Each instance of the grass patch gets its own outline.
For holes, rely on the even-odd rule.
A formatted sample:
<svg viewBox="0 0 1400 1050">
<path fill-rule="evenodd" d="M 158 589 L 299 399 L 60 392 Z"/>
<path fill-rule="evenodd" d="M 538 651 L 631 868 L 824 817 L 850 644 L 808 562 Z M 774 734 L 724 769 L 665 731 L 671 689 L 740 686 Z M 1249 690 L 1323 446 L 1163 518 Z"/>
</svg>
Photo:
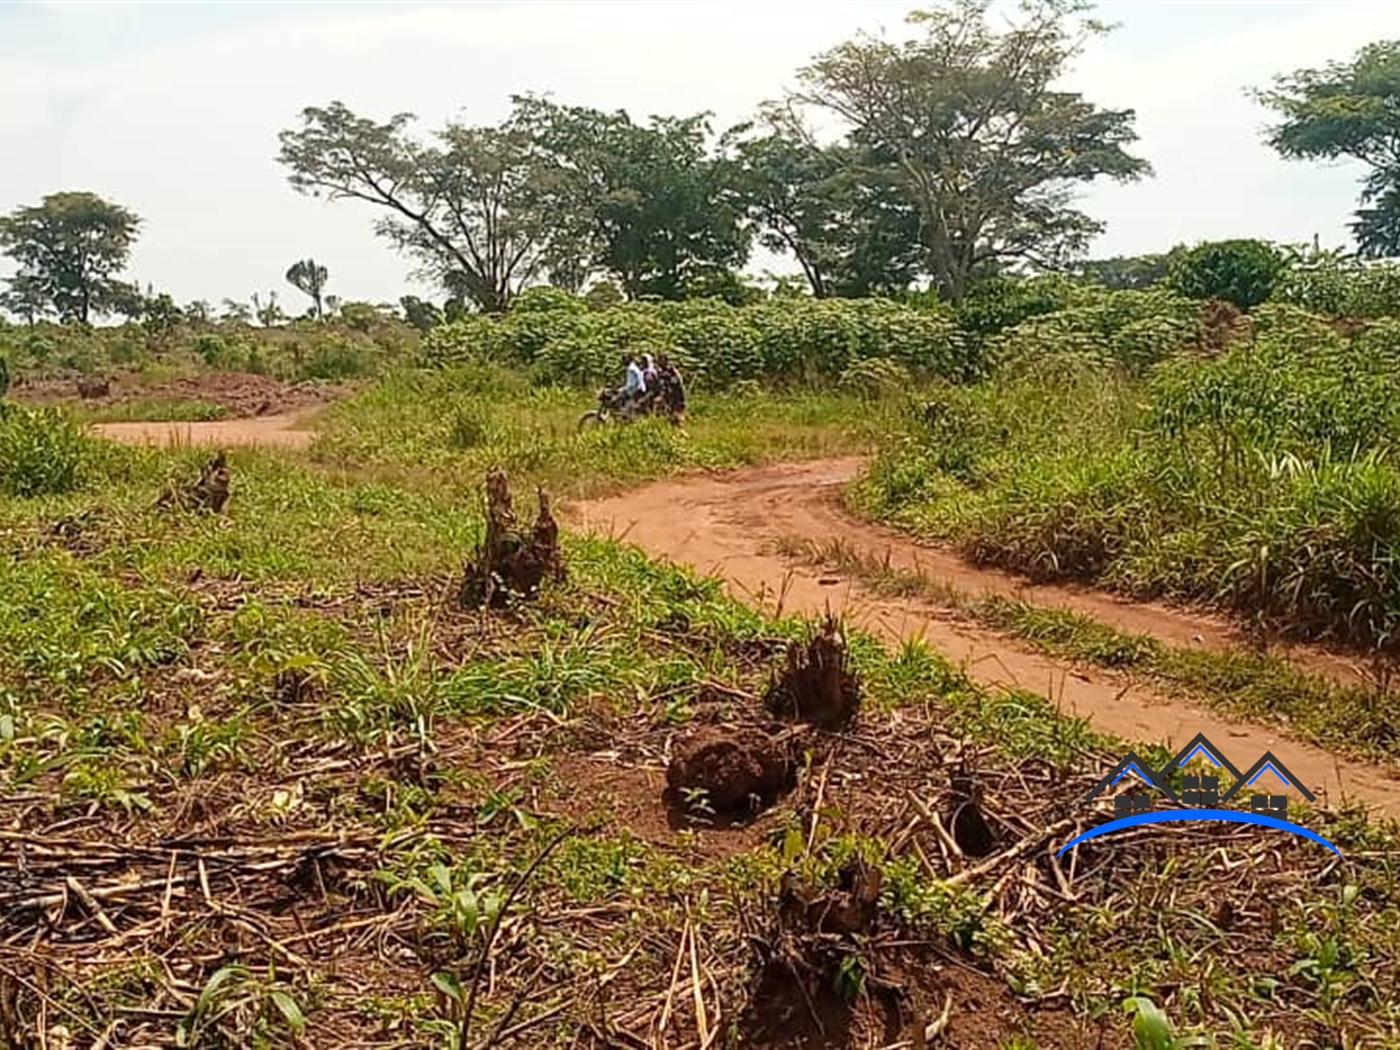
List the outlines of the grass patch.
<svg viewBox="0 0 1400 1050">
<path fill-rule="evenodd" d="M 223 419 L 227 414 L 226 408 L 218 403 L 193 399 L 142 398 L 99 407 L 90 407 L 79 404 L 72 407 L 75 418 L 88 423 L 143 422 L 202 422 Z"/>
<path fill-rule="evenodd" d="M 543 482 L 562 495 L 575 497 L 689 468 L 721 468 L 870 451 L 889 416 L 903 409 L 901 400 L 875 402 L 852 395 L 815 391 L 761 391 L 695 395 L 683 431 L 658 418 L 578 433 L 578 418 L 593 406 L 591 397 L 577 390 L 550 386 L 530 387 L 514 373 L 485 364 L 440 372 L 401 373 L 326 411 L 323 432 L 311 450 L 313 458 L 324 465 L 373 470 L 385 477 L 474 483 L 490 465 L 501 465 L 513 475 Z"/>
<path fill-rule="evenodd" d="M 1026 640 L 1044 652 L 1150 680 L 1166 690 L 1254 722 L 1276 725 L 1319 746 L 1367 758 L 1387 760 L 1400 757 L 1400 741 L 1392 728 L 1400 714 L 1400 697 L 1385 683 L 1374 685 L 1342 684 L 1291 666 L 1286 660 L 1266 653 L 1235 650 L 1189 650 L 1170 646 L 1153 637 L 1123 632 L 1072 610 L 1043 608 L 998 594 L 977 598 L 923 575 L 859 553 L 840 541 L 823 544 L 792 540 L 781 545 L 781 552 L 812 564 L 833 566 L 862 580 L 877 593 L 892 597 L 922 597 L 958 614 Z"/>
</svg>

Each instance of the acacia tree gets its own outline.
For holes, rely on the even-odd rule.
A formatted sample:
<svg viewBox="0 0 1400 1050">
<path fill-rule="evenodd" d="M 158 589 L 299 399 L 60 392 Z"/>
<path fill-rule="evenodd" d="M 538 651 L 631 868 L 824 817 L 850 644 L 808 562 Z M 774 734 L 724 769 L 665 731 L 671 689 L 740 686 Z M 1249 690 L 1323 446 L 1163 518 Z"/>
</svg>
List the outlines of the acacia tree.
<svg viewBox="0 0 1400 1050">
<path fill-rule="evenodd" d="M 1255 90 L 1254 97 L 1282 119 L 1266 131 L 1266 140 L 1283 158 L 1321 160 L 1355 159 L 1371 169 L 1363 180 L 1359 203 L 1351 228 L 1361 255 L 1372 258 L 1400 254 L 1400 41 L 1382 41 L 1365 46 L 1348 62 L 1334 62 L 1321 69 L 1304 69 L 1275 78 L 1272 90 Z"/>
<path fill-rule="evenodd" d="M 794 256 L 814 297 L 890 294 L 905 290 L 915 278 L 921 262 L 917 210 L 902 197 L 887 173 L 875 171 L 862 162 L 861 151 L 849 144 L 819 145 L 797 113 L 767 106 L 764 131 L 755 135 L 752 123 L 731 129 L 722 140 L 729 164 L 729 192 L 767 250 Z"/>
<path fill-rule="evenodd" d="M 773 128 L 760 135 L 745 137 L 754 126 L 742 125 L 728 131 L 721 144 L 731 153 L 729 188 L 731 196 L 756 231 L 758 242 L 769 251 L 791 254 L 800 267 L 814 297 L 823 298 L 830 294 L 830 281 L 843 236 L 836 191 L 844 169 L 836 151 L 820 147 L 808 135 Z"/>
<path fill-rule="evenodd" d="M 328 279 L 328 269 L 324 266 L 317 264 L 314 259 L 307 258 L 294 263 L 286 273 L 285 278 L 288 282 L 312 299 L 315 318 L 319 321 L 323 316 L 323 292 Z"/>
<path fill-rule="evenodd" d="M 40 205 L 20 208 L 0 220 L 0 249 L 18 264 L 18 272 L 9 282 L 6 306 L 31 318 L 52 313 L 64 321 L 88 323 L 92 316 L 111 312 L 129 299 L 132 287 L 116 278 L 126 264 L 141 220 L 131 211 L 89 192 L 68 192 L 46 195 Z"/>
<path fill-rule="evenodd" d="M 866 35 L 825 52 L 798 74 L 803 87 L 789 103 L 824 110 L 843 119 L 870 175 L 891 177 L 908 203 L 917 209 L 924 266 L 943 295 L 957 302 L 975 273 L 1016 261 L 1045 266 L 1059 264 L 1083 249 L 1103 225 L 1071 206 L 1075 187 L 1101 176 L 1130 181 L 1150 173 L 1150 166 L 1124 149 L 1135 140 L 1132 110 L 1101 110 L 1076 93 L 1052 90 L 1088 37 L 1108 28 L 1084 16 L 1091 7 L 1076 0 L 1024 0 L 1021 23 L 999 32 L 987 23 L 987 0 L 951 0 L 937 9 L 908 16 L 923 36 L 898 45 Z"/>
<path fill-rule="evenodd" d="M 385 211 L 375 231 L 421 264 L 421 275 L 488 312 L 503 311 L 517 291 L 567 262 L 571 255 L 558 244 L 557 201 L 551 190 L 548 170 L 528 133 L 510 121 L 496 127 L 471 127 L 449 122 L 430 145 L 417 141 L 408 134 L 414 115 L 401 112 L 382 124 L 354 114 L 341 102 L 332 102 L 328 107 L 304 109 L 302 128 L 281 132 L 279 160 L 290 169 L 289 182 L 298 191 L 312 196 L 365 201 Z"/>
<path fill-rule="evenodd" d="M 593 272 L 603 271 L 615 277 L 628 296 L 655 295 L 671 300 L 682 296 L 689 285 L 742 265 L 748 259 L 750 240 L 727 193 L 727 165 L 710 154 L 708 115 L 651 118 L 646 125 L 635 124 L 625 111 L 606 113 L 585 107 L 563 106 L 541 96 L 515 96 L 513 121 L 535 141 L 548 160 L 559 207 L 554 218 L 586 264 L 574 273 L 579 288 Z"/>
</svg>

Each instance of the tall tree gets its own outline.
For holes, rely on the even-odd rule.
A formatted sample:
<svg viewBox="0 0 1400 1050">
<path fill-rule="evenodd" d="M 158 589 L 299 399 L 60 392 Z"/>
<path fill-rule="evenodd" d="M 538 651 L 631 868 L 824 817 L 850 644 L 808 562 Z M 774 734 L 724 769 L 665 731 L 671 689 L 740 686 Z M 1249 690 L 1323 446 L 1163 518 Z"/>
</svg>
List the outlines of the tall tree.
<svg viewBox="0 0 1400 1050">
<path fill-rule="evenodd" d="M 827 297 L 841 245 L 849 232 L 842 226 L 838 190 L 843 182 L 844 167 L 836 149 L 823 148 L 799 131 L 772 128 L 757 136 L 743 137 L 752 130 L 752 125 L 742 125 L 727 132 L 721 144 L 731 153 L 729 185 L 731 196 L 756 231 L 758 243 L 769 251 L 791 255 L 800 267 L 814 297 Z"/>
<path fill-rule="evenodd" d="M 1254 91 L 1255 98 L 1282 118 L 1266 132 L 1266 141 L 1284 158 L 1320 160 L 1356 159 L 1370 169 L 1363 181 L 1359 203 L 1351 229 L 1362 256 L 1375 258 L 1400 254 L 1400 41 L 1382 41 L 1365 46 L 1348 62 L 1334 62 L 1321 69 L 1304 69 L 1275 78 L 1273 89 Z"/>
<path fill-rule="evenodd" d="M 558 208 L 539 149 L 524 130 L 509 121 L 496 127 L 471 127 L 449 122 L 429 145 L 415 140 L 408 132 L 414 115 L 401 112 L 382 124 L 354 114 L 341 102 L 332 102 L 328 107 L 304 109 L 302 128 L 282 131 L 279 160 L 290 169 L 289 181 L 297 191 L 313 196 L 365 201 L 385 211 L 375 231 L 420 263 L 422 275 L 487 312 L 503 311 L 517 291 L 568 262 L 571 253 L 558 243 Z"/>
<path fill-rule="evenodd" d="M 592 270 L 612 274 L 629 296 L 654 295 L 669 299 L 681 298 L 688 283 L 742 265 L 748 258 L 750 239 L 726 193 L 726 167 L 710 153 L 708 115 L 651 118 L 646 125 L 635 124 L 625 111 L 607 113 L 583 107 L 563 106 L 543 97 L 515 96 L 515 124 L 526 131 L 548 156 L 561 207 L 555 217 L 571 243 L 585 247 Z"/>
<path fill-rule="evenodd" d="M 958 301 L 975 273 L 1013 261 L 1052 266 L 1083 250 L 1103 225 L 1071 206 L 1075 187 L 1101 176 L 1130 181 L 1151 172 L 1148 164 L 1125 151 L 1135 139 L 1132 110 L 1101 110 L 1075 93 L 1052 89 L 1090 36 L 1108 28 L 1084 16 L 1091 6 L 1078 0 L 1022 0 L 1022 22 L 1001 32 L 987 24 L 988 0 L 950 0 L 934 10 L 912 13 L 908 20 L 923 31 L 921 37 L 898 45 L 865 35 L 822 54 L 799 74 L 803 87 L 790 101 L 834 113 L 851 127 L 851 143 L 864 151 L 868 166 L 892 176 L 906 200 L 918 210 L 925 267 L 944 296 Z"/>
<path fill-rule="evenodd" d="M 132 212 L 89 192 L 67 192 L 47 195 L 40 205 L 20 208 L 0 220 L 0 249 L 18 264 L 18 272 L 10 281 L 10 303 L 18 302 L 27 310 L 56 315 L 62 320 L 86 323 L 95 315 L 108 313 L 124 300 L 130 288 L 116 277 L 126 264 L 141 220 Z"/>
<path fill-rule="evenodd" d="M 0 293 L 0 309 L 6 310 L 22 319 L 27 324 L 32 326 L 47 312 L 49 301 L 39 280 L 32 276 L 21 273 L 9 279 L 7 291 Z"/>
<path fill-rule="evenodd" d="M 324 266 L 317 264 L 314 259 L 309 258 L 295 263 L 290 267 L 285 276 L 288 282 L 312 299 L 315 318 L 319 320 L 323 318 L 323 292 L 328 279 L 328 269 Z"/>
</svg>

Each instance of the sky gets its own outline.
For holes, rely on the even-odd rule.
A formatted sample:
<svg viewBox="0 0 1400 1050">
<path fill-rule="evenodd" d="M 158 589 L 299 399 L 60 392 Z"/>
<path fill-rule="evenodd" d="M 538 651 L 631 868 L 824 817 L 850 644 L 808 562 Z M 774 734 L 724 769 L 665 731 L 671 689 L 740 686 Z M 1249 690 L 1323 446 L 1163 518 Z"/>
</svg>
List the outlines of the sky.
<svg viewBox="0 0 1400 1050">
<path fill-rule="evenodd" d="M 179 300 L 239 298 L 276 289 L 283 304 L 302 304 L 282 276 L 294 260 L 312 255 L 330 269 L 329 293 L 377 302 L 428 291 L 409 280 L 413 265 L 373 235 L 374 209 L 350 202 L 323 202 L 296 194 L 276 160 L 278 130 L 298 125 L 300 109 L 339 100 L 369 117 L 414 112 L 424 133 L 450 118 L 486 124 L 506 116 L 511 93 L 551 92 L 559 101 L 646 115 L 713 111 L 716 129 L 750 118 L 759 103 L 795 86 L 795 71 L 815 55 L 863 30 L 905 39 L 904 15 L 919 3 L 882 0 L 590 0 L 459 3 L 89 3 L 51 0 L 0 4 L 0 214 L 62 190 L 90 190 L 133 209 L 145 221 L 127 273 Z M 1358 188 L 1358 168 L 1282 161 L 1261 141 L 1268 114 L 1245 94 L 1279 73 L 1347 58 L 1365 42 L 1400 37 L 1400 2 L 1145 1 L 1100 3 L 1095 13 L 1120 27 L 1092 44 L 1063 82 L 1098 105 L 1137 111 L 1138 153 L 1153 164 L 1155 177 L 1132 185 L 1094 184 L 1082 196 L 1081 207 L 1108 225 L 1092 249 L 1097 256 L 1162 251 L 1176 243 L 1240 236 L 1342 245 Z M 763 255 L 750 268 L 791 272 L 790 262 Z"/>
</svg>

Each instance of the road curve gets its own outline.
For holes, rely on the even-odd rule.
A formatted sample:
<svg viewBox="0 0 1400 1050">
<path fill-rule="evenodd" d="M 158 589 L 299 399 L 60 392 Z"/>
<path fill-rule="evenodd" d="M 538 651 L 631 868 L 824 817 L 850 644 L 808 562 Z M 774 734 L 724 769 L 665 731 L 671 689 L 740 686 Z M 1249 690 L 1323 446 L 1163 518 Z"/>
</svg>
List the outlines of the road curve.
<svg viewBox="0 0 1400 1050">
<path fill-rule="evenodd" d="M 1229 753 L 1253 759 L 1268 749 L 1324 801 L 1361 800 L 1375 813 L 1400 818 L 1400 779 L 1383 766 L 1350 760 L 1266 726 L 1231 721 L 1206 708 L 1152 691 L 1150 686 L 1113 673 L 1060 660 L 1015 639 L 957 617 L 927 600 L 879 597 L 856 581 L 837 578 L 778 552 L 787 540 L 800 539 L 826 543 L 838 538 L 851 548 L 973 594 L 1008 593 L 1038 604 L 1074 608 L 1121 630 L 1153 635 L 1172 645 L 1220 648 L 1240 642 L 1226 622 L 1167 607 L 1124 601 L 1088 589 L 1028 586 L 1014 576 L 972 568 L 952 554 L 922 546 L 901 533 L 861 521 L 839 507 L 840 490 L 861 469 L 861 459 L 845 458 L 677 477 L 609 497 L 570 504 L 564 511 L 572 525 L 634 543 L 650 554 L 721 578 L 734 596 L 768 612 L 820 613 L 827 607 L 888 642 L 920 637 L 985 686 L 1022 688 L 1049 697 L 1064 713 L 1086 717 L 1095 727 L 1131 741 L 1155 741 L 1178 748 L 1200 731 Z M 1351 673 L 1343 660 L 1312 652 L 1306 659 L 1341 676 Z"/>
</svg>

